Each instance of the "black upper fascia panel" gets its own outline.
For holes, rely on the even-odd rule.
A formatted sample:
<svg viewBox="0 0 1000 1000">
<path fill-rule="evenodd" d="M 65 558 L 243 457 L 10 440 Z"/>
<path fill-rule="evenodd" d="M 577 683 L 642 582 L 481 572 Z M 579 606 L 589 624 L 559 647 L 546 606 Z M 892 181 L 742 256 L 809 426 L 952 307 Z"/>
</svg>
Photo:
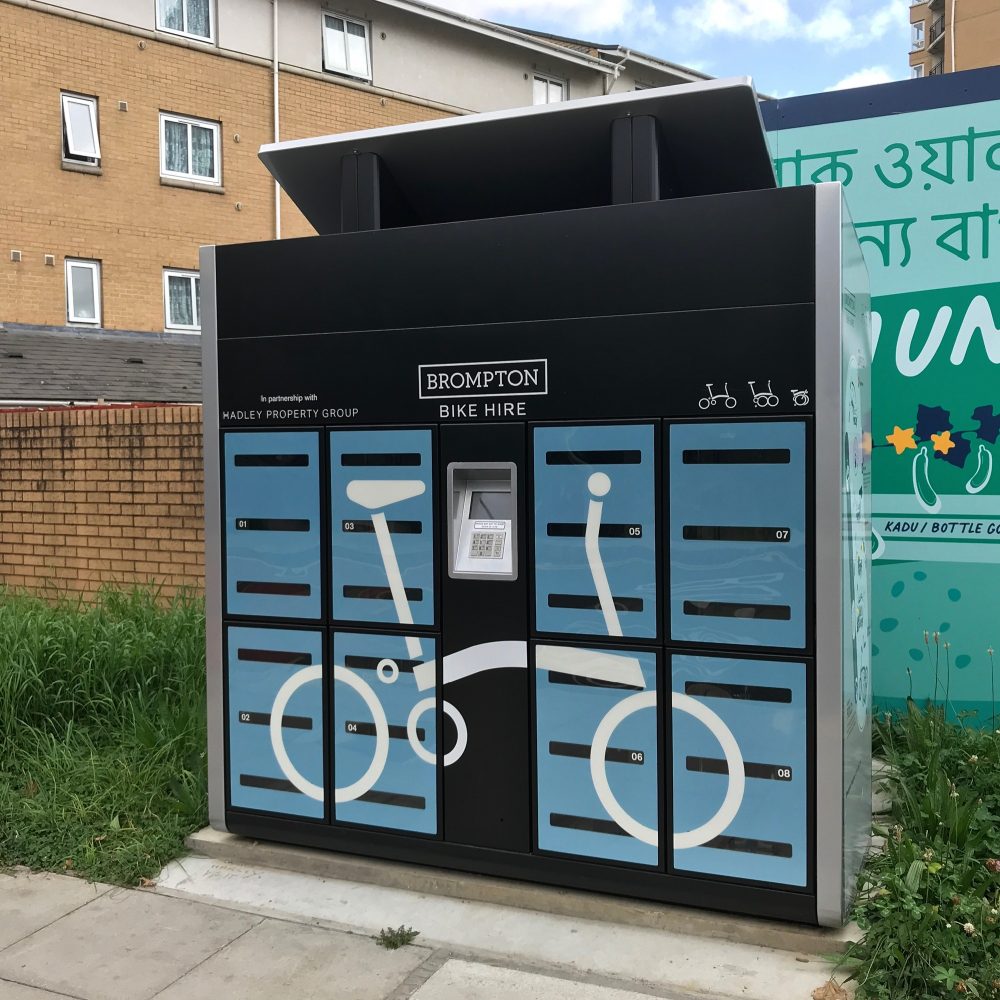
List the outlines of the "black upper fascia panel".
<svg viewBox="0 0 1000 1000">
<path fill-rule="evenodd" d="M 371 152 L 378 156 L 396 195 L 406 205 L 405 224 L 429 224 L 600 206 L 612 203 L 612 122 L 631 116 L 651 116 L 657 120 L 661 165 L 669 174 L 673 198 L 775 188 L 776 183 L 756 94 L 749 77 L 695 83 L 571 101 L 265 145 L 259 158 L 320 235 L 341 232 L 342 158 Z M 402 223 L 385 220 L 386 228 Z"/>
<path fill-rule="evenodd" d="M 281 335 L 454 326 L 691 310 L 749 308 L 815 301 L 815 187 L 804 186 L 441 224 L 216 247 L 217 301 L 220 340 Z"/>
</svg>

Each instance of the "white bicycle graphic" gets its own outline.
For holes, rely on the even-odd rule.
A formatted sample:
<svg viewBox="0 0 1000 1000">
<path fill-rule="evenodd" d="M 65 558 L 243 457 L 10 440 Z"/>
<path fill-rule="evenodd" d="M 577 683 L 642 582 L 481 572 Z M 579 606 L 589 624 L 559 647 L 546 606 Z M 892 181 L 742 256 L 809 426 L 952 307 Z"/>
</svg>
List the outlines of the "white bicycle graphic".
<svg viewBox="0 0 1000 1000">
<path fill-rule="evenodd" d="M 757 390 L 755 381 L 747 381 L 753 396 L 753 404 L 758 408 L 778 406 L 779 398 L 772 390 L 771 381 L 767 381 L 767 390 Z"/>
<path fill-rule="evenodd" d="M 715 406 L 718 401 L 723 401 L 727 409 L 731 409 L 735 408 L 737 404 L 736 398 L 729 394 L 728 387 L 728 383 L 724 383 L 723 392 L 719 393 L 714 392 L 714 383 L 706 383 L 706 387 L 708 391 L 708 395 L 699 399 L 698 403 L 699 409 L 706 410 L 711 406 Z"/>
</svg>

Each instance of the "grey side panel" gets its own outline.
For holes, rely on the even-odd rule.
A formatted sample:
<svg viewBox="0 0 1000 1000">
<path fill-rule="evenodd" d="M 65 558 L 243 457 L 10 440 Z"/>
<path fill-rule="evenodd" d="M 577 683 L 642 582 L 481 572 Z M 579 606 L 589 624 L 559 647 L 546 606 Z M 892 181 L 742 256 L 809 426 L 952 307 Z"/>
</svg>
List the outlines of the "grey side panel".
<svg viewBox="0 0 1000 1000">
<path fill-rule="evenodd" d="M 200 250 L 202 346 L 204 465 L 206 643 L 206 665 L 209 821 L 213 828 L 225 831 L 225 755 L 223 673 L 221 502 L 218 400 L 217 318 L 216 299 L 215 247 L 209 246 Z"/>
<path fill-rule="evenodd" d="M 843 826 L 843 718 L 841 580 L 842 550 L 842 501 L 841 268 L 842 205 L 840 184 L 822 184 L 816 186 L 816 415 L 815 419 L 816 575 L 815 587 L 817 612 L 816 631 L 816 856 L 817 919 L 821 925 L 840 926 L 844 919 L 842 892 Z"/>
<path fill-rule="evenodd" d="M 871 841 L 872 730 L 871 635 L 871 473 L 870 450 L 863 447 L 864 435 L 871 441 L 871 302 L 868 273 L 850 215 L 845 204 L 842 220 L 842 278 L 844 306 L 842 310 L 842 378 L 851 386 L 859 408 L 859 423 L 853 427 L 850 412 L 845 413 L 853 451 L 845 518 L 850 518 L 851 531 L 847 534 L 852 547 L 846 555 L 851 567 L 845 566 L 844 609 L 847 616 L 844 640 L 844 774 L 843 911 L 846 918 L 856 890 L 857 874 L 863 863 Z"/>
</svg>

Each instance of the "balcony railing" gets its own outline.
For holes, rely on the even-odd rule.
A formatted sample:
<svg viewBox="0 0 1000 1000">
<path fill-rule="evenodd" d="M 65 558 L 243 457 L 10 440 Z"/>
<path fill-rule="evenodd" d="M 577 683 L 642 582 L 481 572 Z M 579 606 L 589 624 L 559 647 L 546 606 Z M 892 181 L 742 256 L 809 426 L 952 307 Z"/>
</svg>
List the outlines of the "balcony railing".
<svg viewBox="0 0 1000 1000">
<path fill-rule="evenodd" d="M 945 26 L 945 19 L 943 15 L 940 15 L 931 21 L 927 48 L 932 51 L 940 41 L 944 38 Z"/>
<path fill-rule="evenodd" d="M 936 62 L 930 69 L 928 75 L 939 75 L 943 73 L 943 62 Z"/>
</svg>

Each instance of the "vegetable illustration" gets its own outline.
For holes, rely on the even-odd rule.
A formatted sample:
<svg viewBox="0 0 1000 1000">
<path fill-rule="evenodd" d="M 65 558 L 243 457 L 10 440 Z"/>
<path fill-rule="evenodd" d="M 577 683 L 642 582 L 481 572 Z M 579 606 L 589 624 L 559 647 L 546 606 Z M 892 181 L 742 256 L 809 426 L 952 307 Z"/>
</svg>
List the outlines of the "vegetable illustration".
<svg viewBox="0 0 1000 1000">
<path fill-rule="evenodd" d="M 926 445 L 921 445 L 913 459 L 912 470 L 912 476 L 914 493 L 922 507 L 929 513 L 937 513 L 941 507 L 941 500 L 929 482 L 929 465 L 928 450 Z"/>
<path fill-rule="evenodd" d="M 966 484 L 966 491 L 971 494 L 976 494 L 982 491 L 988 484 L 992 475 L 993 463 L 992 454 L 984 443 L 980 443 L 978 449 L 976 470 Z"/>
</svg>

